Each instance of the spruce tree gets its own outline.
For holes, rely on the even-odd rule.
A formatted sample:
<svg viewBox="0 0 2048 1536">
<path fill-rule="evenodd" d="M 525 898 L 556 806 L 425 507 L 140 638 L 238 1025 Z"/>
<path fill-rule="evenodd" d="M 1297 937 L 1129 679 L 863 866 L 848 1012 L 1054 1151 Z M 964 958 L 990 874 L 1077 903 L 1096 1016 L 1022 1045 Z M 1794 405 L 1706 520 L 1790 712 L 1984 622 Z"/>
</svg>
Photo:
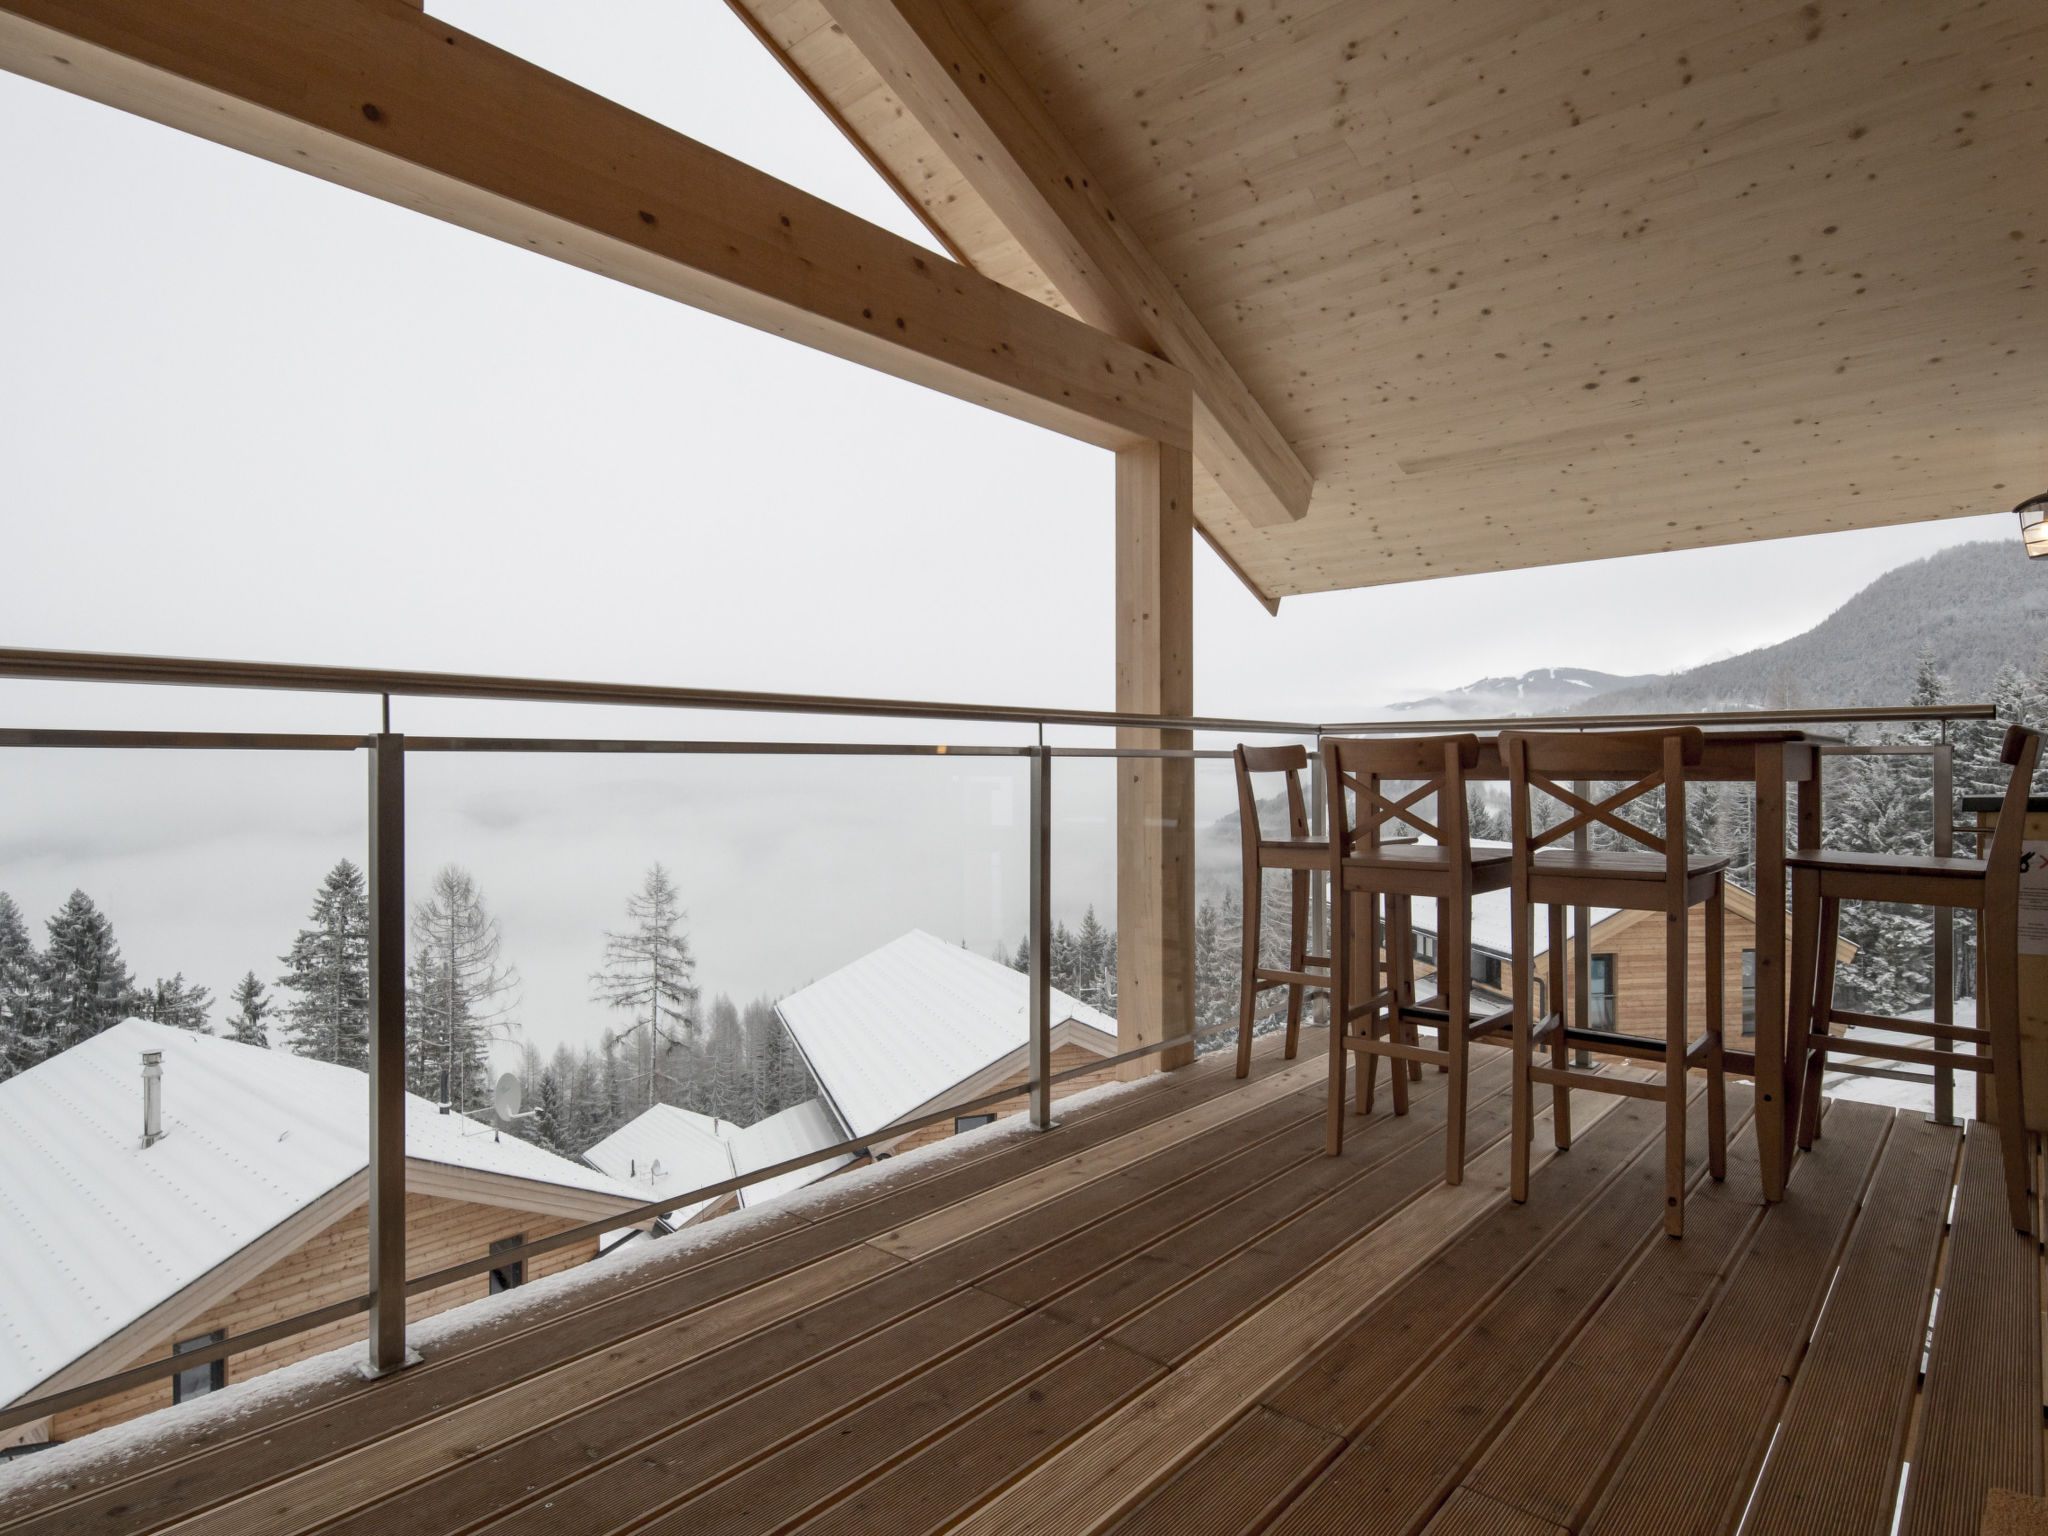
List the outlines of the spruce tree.
<svg viewBox="0 0 2048 1536">
<path fill-rule="evenodd" d="M 627 900 L 627 914 L 633 925 L 624 932 L 607 932 L 603 965 L 591 978 L 595 998 L 629 1015 L 633 1021 L 616 1039 L 635 1037 L 641 1068 L 640 1098 L 645 1109 L 661 1099 L 663 1058 L 678 1046 L 696 1043 L 698 989 L 693 980 L 695 964 L 686 932 L 678 931 L 685 918 L 677 888 L 663 866 L 657 863 L 650 868 L 641 889 Z"/>
<path fill-rule="evenodd" d="M 153 987 L 144 990 L 138 998 L 136 1012 L 143 1018 L 200 1033 L 208 1033 L 207 1015 L 212 1002 L 208 988 L 186 983 L 180 971 L 169 980 L 159 978 Z"/>
<path fill-rule="evenodd" d="M 136 1011 L 138 999 L 110 922 L 82 891 L 76 889 L 47 924 L 48 939 L 39 968 L 38 990 L 42 1029 L 34 1045 L 41 1057 L 63 1051 L 111 1027 Z"/>
<path fill-rule="evenodd" d="M 501 963 L 502 934 L 473 877 L 452 863 L 436 873 L 427 898 L 414 905 L 411 928 L 414 950 L 408 969 L 406 1050 L 409 1086 L 413 1092 L 439 1100 L 444 1091 L 458 1114 L 487 1102 L 491 1089 L 487 1046 L 512 1028 L 511 1010 L 518 983 L 517 972 Z"/>
<path fill-rule="evenodd" d="M 0 891 L 0 1081 L 42 1059 L 41 1043 L 44 1032 L 37 1003 L 39 962 L 19 907 L 9 895 Z"/>
<path fill-rule="evenodd" d="M 275 1003 L 266 993 L 264 985 L 251 969 L 235 986 L 229 997 L 234 1010 L 226 1020 L 229 1038 L 243 1044 L 269 1048 L 267 1020 L 275 1013 Z"/>
<path fill-rule="evenodd" d="M 288 968 L 277 984 L 292 995 L 285 1007 L 285 1041 L 295 1053 L 366 1070 L 368 1065 L 369 979 L 368 970 L 369 913 L 364 875 L 357 866 L 344 858 L 329 871 L 315 897 L 308 926 L 301 929 L 281 962 Z"/>
</svg>

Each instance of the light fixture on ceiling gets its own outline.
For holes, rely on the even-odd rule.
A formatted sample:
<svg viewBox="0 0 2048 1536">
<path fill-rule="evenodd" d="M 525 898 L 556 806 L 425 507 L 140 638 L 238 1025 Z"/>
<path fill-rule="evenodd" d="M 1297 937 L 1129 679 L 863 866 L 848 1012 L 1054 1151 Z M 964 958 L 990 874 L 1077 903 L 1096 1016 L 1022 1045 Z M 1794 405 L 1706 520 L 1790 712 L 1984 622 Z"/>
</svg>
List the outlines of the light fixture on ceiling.
<svg viewBox="0 0 2048 1536">
<path fill-rule="evenodd" d="M 2029 558 L 2040 559 L 2048 556 L 2048 491 L 2023 500 L 2013 511 L 2019 518 L 2024 547 Z"/>
</svg>

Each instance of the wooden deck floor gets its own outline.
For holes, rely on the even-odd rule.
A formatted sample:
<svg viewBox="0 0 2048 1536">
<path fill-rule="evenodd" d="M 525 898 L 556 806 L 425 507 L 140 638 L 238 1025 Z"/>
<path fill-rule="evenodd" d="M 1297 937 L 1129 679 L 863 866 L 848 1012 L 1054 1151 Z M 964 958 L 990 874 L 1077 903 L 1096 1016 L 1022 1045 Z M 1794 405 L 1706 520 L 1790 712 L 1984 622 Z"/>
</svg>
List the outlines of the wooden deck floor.
<svg viewBox="0 0 2048 1536">
<path fill-rule="evenodd" d="M 1540 1164 L 1527 1205 L 1506 1203 L 1506 1060 L 1493 1052 L 1475 1070 L 1471 1170 L 1461 1187 L 1441 1183 L 1441 1079 L 1425 1077 L 1410 1117 L 1358 1120 L 1341 1160 L 1321 1157 L 1319 1034 L 1290 1065 L 1264 1042 L 1248 1083 L 1215 1059 L 1073 1113 L 1051 1134 L 1004 1138 L 876 1188 L 851 1182 L 829 1203 L 599 1286 L 385 1381 L 341 1387 L 291 1417 L 176 1439 L 114 1473 L 0 1496 L 0 1533 L 21 1533 L 409 1533 L 1006 1532 L 1716 1533 L 1890 1531 L 1905 1462 L 1904 1533 L 1975 1533 L 1988 1487 L 2041 1491 L 2043 1444 L 2039 1251 L 2005 1225 L 1995 1139 L 1868 1106 L 1837 1103 L 1782 1207 L 1762 1207 L 1743 1095 L 1727 1183 L 1698 1180 L 1681 1243 L 1660 1235 L 1661 1131 L 1655 1106 L 1597 1095 L 1575 1105 L 1577 1144 Z"/>
</svg>

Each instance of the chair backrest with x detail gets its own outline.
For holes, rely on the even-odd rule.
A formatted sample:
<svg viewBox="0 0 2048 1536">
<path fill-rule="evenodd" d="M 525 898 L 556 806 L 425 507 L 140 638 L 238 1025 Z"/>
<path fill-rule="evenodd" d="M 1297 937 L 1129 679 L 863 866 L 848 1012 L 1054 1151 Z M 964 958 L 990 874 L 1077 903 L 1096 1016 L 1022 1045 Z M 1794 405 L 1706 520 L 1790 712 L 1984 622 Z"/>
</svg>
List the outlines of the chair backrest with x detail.
<svg viewBox="0 0 2048 1536">
<path fill-rule="evenodd" d="M 1682 882 L 1686 873 L 1685 768 L 1699 766 L 1704 754 L 1704 733 L 1690 726 L 1679 730 L 1591 732 L 1502 732 L 1499 747 L 1508 770 L 1511 796 L 1511 838 L 1518 871 L 1524 871 L 1534 855 L 1583 829 L 1602 826 L 1665 860 L 1667 877 Z M 1654 831 L 1619 815 L 1620 810 L 1660 789 L 1664 790 L 1663 831 Z M 1535 827 L 1531 790 L 1543 793 L 1568 812 L 1564 819 L 1541 829 Z M 1585 799 L 1560 780 L 1618 783 L 1622 786 L 1604 798 Z"/>
<path fill-rule="evenodd" d="M 1480 740 L 1470 733 L 1422 738 L 1326 738 L 1323 744 L 1334 855 L 1340 859 L 1380 846 L 1384 830 L 1398 821 L 1450 850 L 1470 856 L 1464 776 L 1479 763 Z"/>
</svg>

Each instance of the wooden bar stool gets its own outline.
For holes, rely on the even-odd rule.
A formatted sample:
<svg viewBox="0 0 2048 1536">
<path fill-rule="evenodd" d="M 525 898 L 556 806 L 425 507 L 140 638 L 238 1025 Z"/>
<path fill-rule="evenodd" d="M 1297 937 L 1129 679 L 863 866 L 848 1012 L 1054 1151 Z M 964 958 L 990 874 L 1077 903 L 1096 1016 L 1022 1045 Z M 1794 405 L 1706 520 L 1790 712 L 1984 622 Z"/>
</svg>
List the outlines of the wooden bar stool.
<svg viewBox="0 0 2048 1536">
<path fill-rule="evenodd" d="M 1981 1088 L 1986 1074 L 1992 1079 L 2011 1219 L 2016 1230 L 2028 1234 L 2032 1227 L 2019 1040 L 2018 965 L 2018 905 L 2025 815 L 2040 746 L 2038 733 L 2014 725 L 2005 737 L 2000 758 L 2013 769 L 1985 859 L 1860 853 L 1804 848 L 1787 855 L 1793 890 L 1792 994 L 1787 1059 L 1804 1077 L 1789 1084 L 1800 1096 L 1799 1146 L 1809 1149 L 1819 1130 L 1821 1076 L 1830 1051 L 1934 1067 L 1945 1066 L 1977 1071 Z M 1857 1013 L 1834 1007 L 1835 951 L 1842 900 L 1970 909 L 1980 913 L 1981 1026 L 1973 1028 Z M 1950 1052 L 1830 1034 L 1832 1023 L 1972 1044 L 1977 1053 Z"/>
<path fill-rule="evenodd" d="M 1243 1078 L 1249 1073 L 1253 1022 L 1259 993 L 1281 986 L 1288 987 L 1285 1054 L 1289 1060 L 1297 1055 L 1304 989 L 1328 987 L 1328 956 L 1308 954 L 1309 875 L 1328 867 L 1328 840 L 1311 837 L 1301 775 L 1309 763 L 1306 747 L 1296 744 L 1271 747 L 1237 746 L 1234 756 L 1241 825 L 1243 886 L 1243 948 L 1236 1076 Z M 1287 968 L 1259 967 L 1264 871 L 1290 871 L 1292 908 Z M 1266 840 L 1260 826 L 1253 774 L 1285 774 L 1289 837 Z M 1310 966 L 1323 968 L 1325 974 L 1312 974 Z"/>
<path fill-rule="evenodd" d="M 1663 1101 L 1666 1119 L 1666 1232 L 1683 1235 L 1688 1068 L 1706 1067 L 1710 1174 L 1718 1181 L 1726 1172 L 1726 1104 L 1722 1049 L 1726 858 L 1687 854 L 1684 769 L 1702 761 L 1705 737 L 1693 728 L 1673 732 L 1502 733 L 1499 741 L 1511 785 L 1514 1048 L 1515 1052 L 1511 1194 L 1517 1202 L 1527 1199 L 1535 1082 L 1553 1085 L 1556 1146 L 1570 1145 L 1569 1091 L 1573 1087 Z M 1666 983 L 1664 1039 L 1568 1025 L 1562 1010 L 1562 908 L 1595 905 L 1665 914 Z M 1689 909 L 1705 904 L 1705 1032 L 1697 1041 L 1687 1038 Z M 1663 1064 L 1663 1081 L 1653 1085 L 1570 1067 L 1571 1045 Z M 1541 1020 L 1533 1019 L 1533 905 L 1551 906 L 1551 997 L 1556 1007 Z M 1640 845 L 1642 851 L 1549 850 L 1549 846 L 1596 822 Z M 1623 819 L 1617 811 L 1661 786 L 1664 791 L 1664 829 L 1660 836 Z M 1538 790 L 1574 814 L 1542 831 L 1534 827 L 1531 790 Z M 1565 787 L 1559 780 L 1621 781 L 1623 788 L 1596 804 Z M 1535 1047 L 1549 1041 L 1550 1065 L 1535 1065 Z"/>
<path fill-rule="evenodd" d="M 1329 824 L 1333 833 L 1328 857 L 1333 894 L 1330 1065 L 1326 1148 L 1332 1157 L 1342 1152 L 1346 1053 L 1358 1055 L 1358 1107 L 1369 1109 L 1377 1057 L 1388 1056 L 1395 1113 L 1407 1113 L 1408 1063 L 1434 1062 L 1448 1071 L 1446 1183 L 1462 1181 L 1469 1041 L 1508 1025 L 1511 1009 L 1473 1020 L 1469 986 L 1472 896 L 1506 888 L 1510 865 L 1506 850 L 1472 850 L 1466 814 L 1465 774 L 1479 762 L 1480 738 L 1467 734 L 1429 738 L 1327 739 L 1323 745 Z M 1412 901 L 1418 897 L 1438 900 L 1437 996 L 1426 1005 L 1415 1002 L 1412 963 Z M 1386 987 L 1380 987 L 1378 899 L 1387 901 Z M 1397 820 L 1436 841 L 1382 838 L 1382 828 Z M 1351 1004 L 1353 971 L 1365 967 L 1370 996 Z M 1422 1027 L 1437 1031 L 1437 1049 L 1418 1044 Z M 1413 786 L 1394 799 L 1395 786 Z"/>
</svg>

